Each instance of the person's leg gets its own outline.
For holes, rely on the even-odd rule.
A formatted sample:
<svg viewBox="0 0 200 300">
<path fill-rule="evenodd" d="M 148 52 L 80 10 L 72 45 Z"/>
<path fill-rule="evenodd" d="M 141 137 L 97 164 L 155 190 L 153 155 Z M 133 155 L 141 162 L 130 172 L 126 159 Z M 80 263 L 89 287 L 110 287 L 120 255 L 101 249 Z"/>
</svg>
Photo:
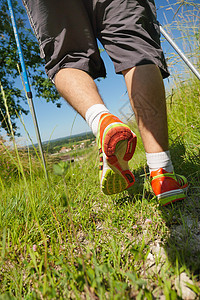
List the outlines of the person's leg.
<svg viewBox="0 0 200 300">
<path fill-rule="evenodd" d="M 126 82 L 128 93 L 131 105 L 135 114 L 138 126 L 144 146 L 150 171 L 151 183 L 154 192 L 160 201 L 160 203 L 164 205 L 185 198 L 184 192 L 188 186 L 187 181 L 184 177 L 173 173 L 173 167 L 168 147 L 168 131 L 166 106 L 165 91 L 162 77 L 159 68 L 155 65 L 148 64 L 150 65 L 143 65 L 128 69 L 122 72 Z"/>
<path fill-rule="evenodd" d="M 70 68 L 63 68 L 56 74 L 55 79 L 55 84 L 58 91 L 69 104 L 84 118 L 87 111 L 92 105 L 99 104 L 103 104 L 103 102 L 100 95 L 99 95 L 97 87 L 92 77 L 85 72 L 81 70 Z"/>
<path fill-rule="evenodd" d="M 77 69 L 67 68 L 63 68 L 55 75 L 55 83 L 56 87 L 65 100 L 85 119 L 92 130 L 95 136 L 97 136 L 97 143 L 99 148 L 100 160 L 100 183 L 102 191 L 106 194 L 113 194 L 121 192 L 133 185 L 135 180 L 133 174 L 129 171 L 128 162 L 132 157 L 134 153 L 136 145 L 136 137 L 129 127 L 121 122 L 118 118 L 111 114 L 105 106 L 94 81 L 86 72 Z"/>
<path fill-rule="evenodd" d="M 163 81 L 159 68 L 155 65 L 148 64 L 150 65 L 145 65 L 139 66 L 123 71 L 123 73 L 126 83 L 129 97 L 137 122 L 144 146 L 146 153 L 153 153 L 160 152 L 168 150 L 168 134 L 167 119 L 166 108 L 165 93 Z"/>
</svg>

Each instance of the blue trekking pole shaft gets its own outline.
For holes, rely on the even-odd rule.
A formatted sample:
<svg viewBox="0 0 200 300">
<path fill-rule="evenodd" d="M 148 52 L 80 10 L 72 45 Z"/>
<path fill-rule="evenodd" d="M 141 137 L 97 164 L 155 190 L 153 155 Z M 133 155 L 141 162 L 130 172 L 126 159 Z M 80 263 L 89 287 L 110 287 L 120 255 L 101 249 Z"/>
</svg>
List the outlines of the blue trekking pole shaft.
<svg viewBox="0 0 200 300">
<path fill-rule="evenodd" d="M 38 126 L 37 120 L 33 103 L 32 98 L 32 94 L 28 78 L 25 64 L 22 50 L 19 37 L 18 31 L 15 18 L 11 0 L 7 0 L 10 13 L 15 37 L 19 55 L 22 71 L 23 79 L 26 91 L 30 106 L 33 120 L 34 125 L 36 133 L 38 144 L 40 151 L 44 167 L 46 178 L 48 178 L 47 175 L 47 173 L 45 161 L 42 146 L 41 139 Z"/>
<path fill-rule="evenodd" d="M 167 33 L 160 24 L 160 31 L 162 34 L 175 50 L 182 59 L 186 64 L 199 80 L 200 80 L 200 74 L 196 68 L 194 66 L 188 59 L 185 55 L 176 44 Z"/>
<path fill-rule="evenodd" d="M 27 74 L 25 64 L 22 50 L 20 42 L 19 37 L 18 31 L 15 18 L 13 9 L 11 0 L 7 0 L 10 13 L 11 17 L 12 24 L 17 46 L 20 60 L 24 82 L 27 94 L 29 97 L 30 99 L 30 95 L 32 98 L 32 94 L 31 91 Z"/>
</svg>

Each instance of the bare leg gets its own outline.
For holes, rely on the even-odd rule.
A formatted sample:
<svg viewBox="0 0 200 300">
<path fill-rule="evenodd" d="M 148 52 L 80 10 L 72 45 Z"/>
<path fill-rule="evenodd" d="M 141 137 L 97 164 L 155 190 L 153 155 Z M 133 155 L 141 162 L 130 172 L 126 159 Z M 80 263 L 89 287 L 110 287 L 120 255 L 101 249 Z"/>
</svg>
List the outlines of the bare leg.
<svg viewBox="0 0 200 300">
<path fill-rule="evenodd" d="M 59 92 L 68 103 L 85 119 L 85 114 L 89 107 L 95 104 L 104 104 L 98 92 L 98 90 L 94 81 L 86 72 L 77 69 L 69 68 L 64 68 L 57 73 L 55 77 L 55 85 Z"/>
<path fill-rule="evenodd" d="M 144 65 L 135 67 L 124 71 L 123 73 L 126 83 L 130 101 L 135 114 L 140 133 L 142 138 L 145 150 L 148 153 L 155 153 L 164 151 L 168 150 L 168 132 L 167 121 L 166 106 L 164 85 L 160 71 L 157 66 L 152 64 L 153 65 Z"/>
</svg>

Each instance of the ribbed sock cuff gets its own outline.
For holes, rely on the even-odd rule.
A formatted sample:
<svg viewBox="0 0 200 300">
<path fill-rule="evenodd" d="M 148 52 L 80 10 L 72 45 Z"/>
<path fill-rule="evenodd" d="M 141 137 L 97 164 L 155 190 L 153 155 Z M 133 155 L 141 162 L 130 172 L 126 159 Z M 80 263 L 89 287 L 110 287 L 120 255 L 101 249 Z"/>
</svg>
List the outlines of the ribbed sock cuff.
<svg viewBox="0 0 200 300">
<path fill-rule="evenodd" d="M 159 168 L 163 168 L 164 169 L 168 172 L 173 172 L 173 165 L 171 159 L 170 152 L 169 150 L 167 151 L 155 153 L 146 153 L 147 163 L 149 167 L 149 170 L 150 172 L 158 170 Z"/>
<path fill-rule="evenodd" d="M 100 118 L 103 113 L 109 113 L 109 111 L 106 107 L 105 105 L 101 104 L 96 104 L 92 106 L 87 110 L 87 111 L 85 115 L 85 119 L 87 123 L 91 129 L 94 135 L 96 136 L 98 131 L 98 127 L 99 121 Z"/>
</svg>

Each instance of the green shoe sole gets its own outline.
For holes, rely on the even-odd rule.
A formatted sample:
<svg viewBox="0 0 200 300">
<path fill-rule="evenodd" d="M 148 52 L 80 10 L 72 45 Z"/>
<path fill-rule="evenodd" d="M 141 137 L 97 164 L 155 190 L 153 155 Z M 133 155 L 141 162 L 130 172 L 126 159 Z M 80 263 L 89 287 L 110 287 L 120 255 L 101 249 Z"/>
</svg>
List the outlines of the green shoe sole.
<svg viewBox="0 0 200 300">
<path fill-rule="evenodd" d="M 122 192 L 128 187 L 128 185 L 125 179 L 117 173 L 115 172 L 111 169 L 108 169 L 106 173 L 102 182 L 102 186 L 101 186 L 103 194 L 110 195 Z"/>
</svg>

